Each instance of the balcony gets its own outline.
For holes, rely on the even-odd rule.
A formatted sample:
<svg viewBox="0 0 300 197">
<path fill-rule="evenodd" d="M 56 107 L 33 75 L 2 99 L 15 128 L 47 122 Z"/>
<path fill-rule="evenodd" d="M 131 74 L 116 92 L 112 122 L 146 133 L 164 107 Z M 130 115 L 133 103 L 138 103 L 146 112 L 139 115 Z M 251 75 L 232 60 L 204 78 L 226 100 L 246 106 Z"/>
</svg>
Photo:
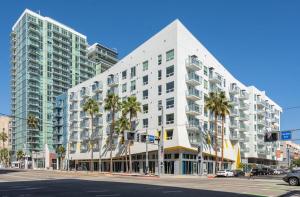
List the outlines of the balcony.
<svg viewBox="0 0 300 197">
<path fill-rule="evenodd" d="M 78 141 L 78 137 L 77 132 L 76 134 L 72 134 L 70 137 L 70 141 L 73 142 L 77 142 Z"/>
<path fill-rule="evenodd" d="M 239 137 L 239 141 L 245 143 L 245 142 L 249 142 L 249 137 L 244 136 L 240 135 Z"/>
<path fill-rule="evenodd" d="M 234 109 L 230 111 L 230 116 L 233 117 L 238 117 L 239 115 L 239 113 L 237 109 Z"/>
<path fill-rule="evenodd" d="M 83 119 L 88 119 L 90 117 L 88 113 L 84 112 L 81 112 L 80 114 L 80 118 Z"/>
<path fill-rule="evenodd" d="M 230 140 L 233 141 L 239 141 L 239 135 L 236 133 L 231 133 L 229 137 Z"/>
<path fill-rule="evenodd" d="M 189 99 L 194 101 L 201 100 L 201 98 L 200 91 L 194 88 L 192 88 L 186 91 L 186 97 Z"/>
<path fill-rule="evenodd" d="M 249 128 L 248 125 L 243 124 L 239 124 L 239 131 L 246 132 L 250 129 Z"/>
<path fill-rule="evenodd" d="M 200 137 L 199 133 L 195 132 L 189 132 L 189 141 L 192 146 L 199 146 L 200 142 Z"/>
<path fill-rule="evenodd" d="M 264 149 L 258 149 L 257 152 L 259 154 L 263 154 L 264 155 L 268 152 Z"/>
<path fill-rule="evenodd" d="M 93 123 L 95 127 L 102 127 L 103 125 L 103 119 L 101 118 L 96 118 Z"/>
<path fill-rule="evenodd" d="M 231 120 L 230 123 L 229 127 L 233 129 L 237 129 L 238 127 L 238 122 L 235 120 Z"/>
<path fill-rule="evenodd" d="M 231 97 L 229 101 L 229 105 L 230 104 L 234 106 L 239 106 L 239 102 L 237 98 L 235 97 Z"/>
<path fill-rule="evenodd" d="M 192 115 L 198 115 L 202 114 L 200 112 L 200 105 L 196 104 L 188 104 L 190 105 L 186 106 L 186 113 Z"/>
<path fill-rule="evenodd" d="M 241 100 L 245 100 L 249 99 L 249 94 L 245 91 L 241 91 L 239 98 Z"/>
<path fill-rule="evenodd" d="M 187 68 L 192 70 L 197 71 L 201 70 L 202 66 L 202 62 L 199 60 L 198 59 L 196 56 L 190 56 L 186 65 Z"/>
<path fill-rule="evenodd" d="M 197 130 L 198 131 L 200 127 L 199 121 L 195 120 L 189 120 L 187 126 L 186 125 L 187 130 Z"/>
<path fill-rule="evenodd" d="M 193 72 L 191 72 L 187 74 L 186 77 L 186 83 L 193 86 L 201 85 L 201 77 Z"/>
<path fill-rule="evenodd" d="M 78 106 L 76 105 L 72 105 L 74 104 L 70 105 L 70 111 L 78 111 Z"/>
<path fill-rule="evenodd" d="M 242 110 L 248 110 L 249 108 L 249 104 L 247 103 L 240 102 L 239 109 Z"/>
<path fill-rule="evenodd" d="M 246 153 L 248 153 L 250 151 L 249 147 L 240 147 L 240 151 Z"/>
<path fill-rule="evenodd" d="M 249 115 L 247 114 L 243 114 L 241 113 L 239 117 L 239 120 L 242 121 L 248 121 L 249 119 Z"/>
<path fill-rule="evenodd" d="M 98 82 L 95 82 L 92 86 L 92 91 L 95 92 L 101 92 L 103 89 L 103 84 Z"/>
<path fill-rule="evenodd" d="M 80 91 L 80 95 L 83 99 L 84 98 L 91 96 L 89 95 L 89 91 L 85 88 L 84 88 Z"/>
<path fill-rule="evenodd" d="M 265 107 L 266 106 L 266 102 L 260 99 L 257 100 L 257 105 L 260 106 Z"/>
<path fill-rule="evenodd" d="M 211 83 L 215 83 L 222 84 L 222 76 L 215 72 L 211 72 L 209 75 L 209 80 Z"/>
<path fill-rule="evenodd" d="M 81 134 L 80 138 L 82 141 L 86 141 L 90 139 L 88 133 L 84 132 L 86 133 L 82 133 L 82 136 Z"/>
<path fill-rule="evenodd" d="M 117 86 L 119 81 L 117 76 L 114 76 L 112 75 L 108 77 L 107 81 L 107 85 L 111 87 L 116 86 Z"/>
<path fill-rule="evenodd" d="M 266 121 L 263 119 L 258 119 L 257 122 L 257 124 L 261 126 L 265 126 L 266 125 Z"/>
<path fill-rule="evenodd" d="M 89 125 L 90 127 L 89 123 L 84 122 L 86 123 L 82 122 L 80 124 L 80 128 L 85 129 L 89 129 Z"/>
<path fill-rule="evenodd" d="M 98 103 L 102 103 L 103 101 L 103 95 L 101 94 L 97 94 L 92 97 L 92 98 L 98 102 Z"/>
</svg>

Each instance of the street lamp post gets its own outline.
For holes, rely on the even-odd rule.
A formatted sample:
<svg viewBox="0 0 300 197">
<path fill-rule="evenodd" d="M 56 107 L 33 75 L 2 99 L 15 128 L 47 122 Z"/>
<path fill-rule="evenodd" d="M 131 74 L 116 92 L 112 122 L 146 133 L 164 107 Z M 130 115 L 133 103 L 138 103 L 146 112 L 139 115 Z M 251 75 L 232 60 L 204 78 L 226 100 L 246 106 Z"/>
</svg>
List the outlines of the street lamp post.
<svg viewBox="0 0 300 197">
<path fill-rule="evenodd" d="M 161 176 L 164 172 L 164 109 L 163 105 L 160 106 L 161 110 L 161 126 L 160 139 L 158 143 L 158 176 Z"/>
<path fill-rule="evenodd" d="M 145 173 L 148 174 L 149 165 L 148 154 L 148 141 L 149 139 L 148 134 L 148 130 L 146 130 L 146 143 L 145 141 L 146 147 L 146 168 Z"/>
<path fill-rule="evenodd" d="M 199 175 L 202 176 L 203 174 L 203 133 L 201 127 L 199 127 L 199 135 L 200 137 L 198 151 L 198 161 L 200 158 L 199 169 Z"/>
</svg>

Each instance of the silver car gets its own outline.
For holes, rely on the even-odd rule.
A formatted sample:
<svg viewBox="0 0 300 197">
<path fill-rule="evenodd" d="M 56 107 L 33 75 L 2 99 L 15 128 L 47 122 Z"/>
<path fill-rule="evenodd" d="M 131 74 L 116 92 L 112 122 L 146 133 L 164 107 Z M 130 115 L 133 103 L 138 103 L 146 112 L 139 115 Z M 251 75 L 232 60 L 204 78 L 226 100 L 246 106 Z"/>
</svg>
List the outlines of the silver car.
<svg viewBox="0 0 300 197">
<path fill-rule="evenodd" d="M 283 180 L 288 183 L 290 184 L 288 185 L 295 186 L 299 185 L 300 181 L 300 169 L 296 169 L 298 170 L 292 170 L 289 172 L 287 174 L 284 178 L 283 176 Z"/>
</svg>

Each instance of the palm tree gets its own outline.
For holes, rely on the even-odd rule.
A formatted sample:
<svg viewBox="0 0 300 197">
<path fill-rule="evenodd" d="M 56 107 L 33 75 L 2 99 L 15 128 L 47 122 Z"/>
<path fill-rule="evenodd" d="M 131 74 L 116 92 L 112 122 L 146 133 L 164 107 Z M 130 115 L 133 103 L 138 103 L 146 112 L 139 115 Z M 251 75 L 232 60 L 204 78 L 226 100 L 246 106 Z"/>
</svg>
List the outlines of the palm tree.
<svg viewBox="0 0 300 197">
<path fill-rule="evenodd" d="M 131 131 L 133 132 L 135 128 L 133 128 L 133 124 L 132 119 L 136 117 L 138 112 L 141 112 L 141 103 L 136 100 L 138 99 L 134 96 L 131 96 L 127 98 L 127 101 L 124 101 L 123 104 L 124 113 L 127 114 L 129 114 L 130 128 Z M 128 144 L 129 154 L 129 171 L 131 174 L 132 170 L 131 154 L 131 150 L 130 147 L 132 143 L 131 140 Z"/>
<path fill-rule="evenodd" d="M 4 148 L 0 150 L 0 159 L 2 163 L 6 165 L 8 162 L 9 156 L 9 152 L 7 148 Z"/>
<path fill-rule="evenodd" d="M 220 114 L 220 107 L 218 93 L 214 92 L 210 92 L 209 95 L 210 96 L 206 98 L 205 103 L 205 107 L 209 110 L 214 114 L 214 126 L 215 130 L 214 137 L 214 141 L 215 159 L 216 160 L 215 163 L 216 163 L 214 171 L 216 172 L 218 160 L 217 153 L 218 143 L 217 139 L 218 135 L 218 130 L 217 121 L 218 117 Z"/>
<path fill-rule="evenodd" d="M 90 170 L 92 171 L 94 170 L 93 161 L 93 145 L 94 143 L 92 138 L 91 140 L 91 137 L 93 134 L 94 119 L 94 115 L 99 112 L 99 107 L 97 103 L 94 99 L 89 98 L 87 101 L 83 106 L 83 111 L 88 113 L 90 115 L 91 119 L 91 134 L 89 134 L 89 148 L 91 152 Z"/>
<path fill-rule="evenodd" d="M 130 123 L 125 113 L 122 113 L 122 115 L 116 123 L 116 127 L 115 129 L 117 133 L 121 134 L 121 144 L 124 144 L 124 131 L 129 130 L 130 128 Z M 125 169 L 127 173 L 128 170 L 127 153 L 127 146 L 125 146 Z"/>
<path fill-rule="evenodd" d="M 18 161 L 22 160 L 25 156 L 25 154 L 22 150 L 18 150 L 16 154 L 17 160 Z M 19 166 L 20 168 L 22 167 L 20 166 Z"/>
<path fill-rule="evenodd" d="M 110 150 L 110 173 L 112 173 L 113 166 L 112 159 L 112 153 L 113 149 L 112 145 L 113 141 L 113 136 L 115 128 L 115 113 L 116 113 L 120 110 L 121 106 L 120 97 L 113 93 L 110 94 L 109 93 L 105 99 L 105 105 L 104 107 L 106 111 L 110 111 L 111 115 L 111 120 L 112 120 L 111 124 L 109 140 Z"/>
<path fill-rule="evenodd" d="M 61 169 L 62 159 L 66 151 L 64 147 L 63 146 L 59 146 L 56 151 L 59 157 L 59 169 Z"/>
<path fill-rule="evenodd" d="M 226 116 L 230 114 L 230 110 L 229 110 L 232 106 L 230 105 L 225 93 L 225 92 L 222 91 L 218 96 L 219 97 L 220 105 L 220 114 L 222 118 L 222 139 L 221 152 L 222 150 L 221 157 L 221 167 L 223 166 L 224 154 L 224 125 L 226 117 Z"/>
<path fill-rule="evenodd" d="M 36 117 L 32 115 L 29 115 L 27 119 L 27 123 L 28 127 L 32 129 L 36 129 L 38 126 L 38 121 Z"/>
<path fill-rule="evenodd" d="M 8 136 L 4 131 L 0 133 L 0 139 L 2 142 L 2 148 L 4 148 L 4 143 L 8 140 Z"/>
</svg>

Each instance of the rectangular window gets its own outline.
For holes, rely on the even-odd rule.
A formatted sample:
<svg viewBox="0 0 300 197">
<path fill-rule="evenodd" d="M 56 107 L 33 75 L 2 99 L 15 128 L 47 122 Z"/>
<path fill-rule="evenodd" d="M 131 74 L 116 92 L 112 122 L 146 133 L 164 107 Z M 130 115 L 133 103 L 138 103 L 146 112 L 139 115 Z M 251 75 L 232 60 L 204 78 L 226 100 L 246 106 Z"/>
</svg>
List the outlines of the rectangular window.
<svg viewBox="0 0 300 197">
<path fill-rule="evenodd" d="M 148 104 L 144 104 L 143 107 L 143 113 L 146 114 L 148 113 Z"/>
<path fill-rule="evenodd" d="M 122 93 L 126 92 L 127 90 L 127 84 L 125 82 L 122 86 Z"/>
<path fill-rule="evenodd" d="M 162 122 L 162 116 L 158 116 L 158 126 L 161 126 Z"/>
<path fill-rule="evenodd" d="M 174 81 L 167 83 L 166 86 L 166 91 L 167 93 L 175 91 L 174 90 Z"/>
<path fill-rule="evenodd" d="M 169 129 L 171 130 L 167 130 L 166 133 L 166 139 L 168 140 L 172 140 L 173 134 L 173 129 Z"/>
<path fill-rule="evenodd" d="M 204 75 L 208 76 L 208 67 L 206 66 L 204 66 L 204 70 L 202 71 L 204 71 Z"/>
<path fill-rule="evenodd" d="M 127 75 L 127 71 L 126 70 L 122 72 L 122 79 L 126 79 Z"/>
<path fill-rule="evenodd" d="M 148 128 L 148 119 L 143 119 L 143 128 Z"/>
<path fill-rule="evenodd" d="M 206 80 L 204 80 L 204 89 L 208 89 L 208 81 Z"/>
<path fill-rule="evenodd" d="M 169 108 L 173 108 L 174 106 L 174 97 L 173 97 L 166 99 L 166 108 L 168 109 Z"/>
<path fill-rule="evenodd" d="M 144 90 L 143 93 L 143 99 L 148 99 L 148 90 Z"/>
<path fill-rule="evenodd" d="M 143 77 L 143 85 L 147 85 L 148 83 L 148 75 L 147 75 Z"/>
<path fill-rule="evenodd" d="M 161 95 L 162 93 L 162 85 L 159 85 L 158 88 L 158 95 Z"/>
<path fill-rule="evenodd" d="M 166 61 L 169 61 L 174 59 L 174 49 L 171 50 L 166 52 Z"/>
<path fill-rule="evenodd" d="M 162 78 L 162 70 L 158 70 L 158 80 L 161 80 Z"/>
<path fill-rule="evenodd" d="M 130 90 L 132 91 L 136 90 L 136 81 L 134 80 L 132 81 L 131 82 L 131 86 Z"/>
<path fill-rule="evenodd" d="M 161 65 L 162 61 L 162 55 L 158 55 L 158 65 Z"/>
<path fill-rule="evenodd" d="M 161 110 L 162 102 L 162 100 L 158 100 L 158 110 Z"/>
<path fill-rule="evenodd" d="M 174 74 L 174 65 L 167 67 L 166 70 L 166 77 L 173 76 Z"/>
<path fill-rule="evenodd" d="M 143 62 L 143 71 L 149 70 L 148 69 L 148 61 L 144 61 L 146 62 Z"/>
<path fill-rule="evenodd" d="M 170 114 L 167 114 L 166 117 L 166 124 L 173 124 L 174 122 L 174 113 Z"/>
<path fill-rule="evenodd" d="M 131 78 L 135 77 L 136 75 L 136 67 L 132 67 L 131 70 Z"/>
</svg>

